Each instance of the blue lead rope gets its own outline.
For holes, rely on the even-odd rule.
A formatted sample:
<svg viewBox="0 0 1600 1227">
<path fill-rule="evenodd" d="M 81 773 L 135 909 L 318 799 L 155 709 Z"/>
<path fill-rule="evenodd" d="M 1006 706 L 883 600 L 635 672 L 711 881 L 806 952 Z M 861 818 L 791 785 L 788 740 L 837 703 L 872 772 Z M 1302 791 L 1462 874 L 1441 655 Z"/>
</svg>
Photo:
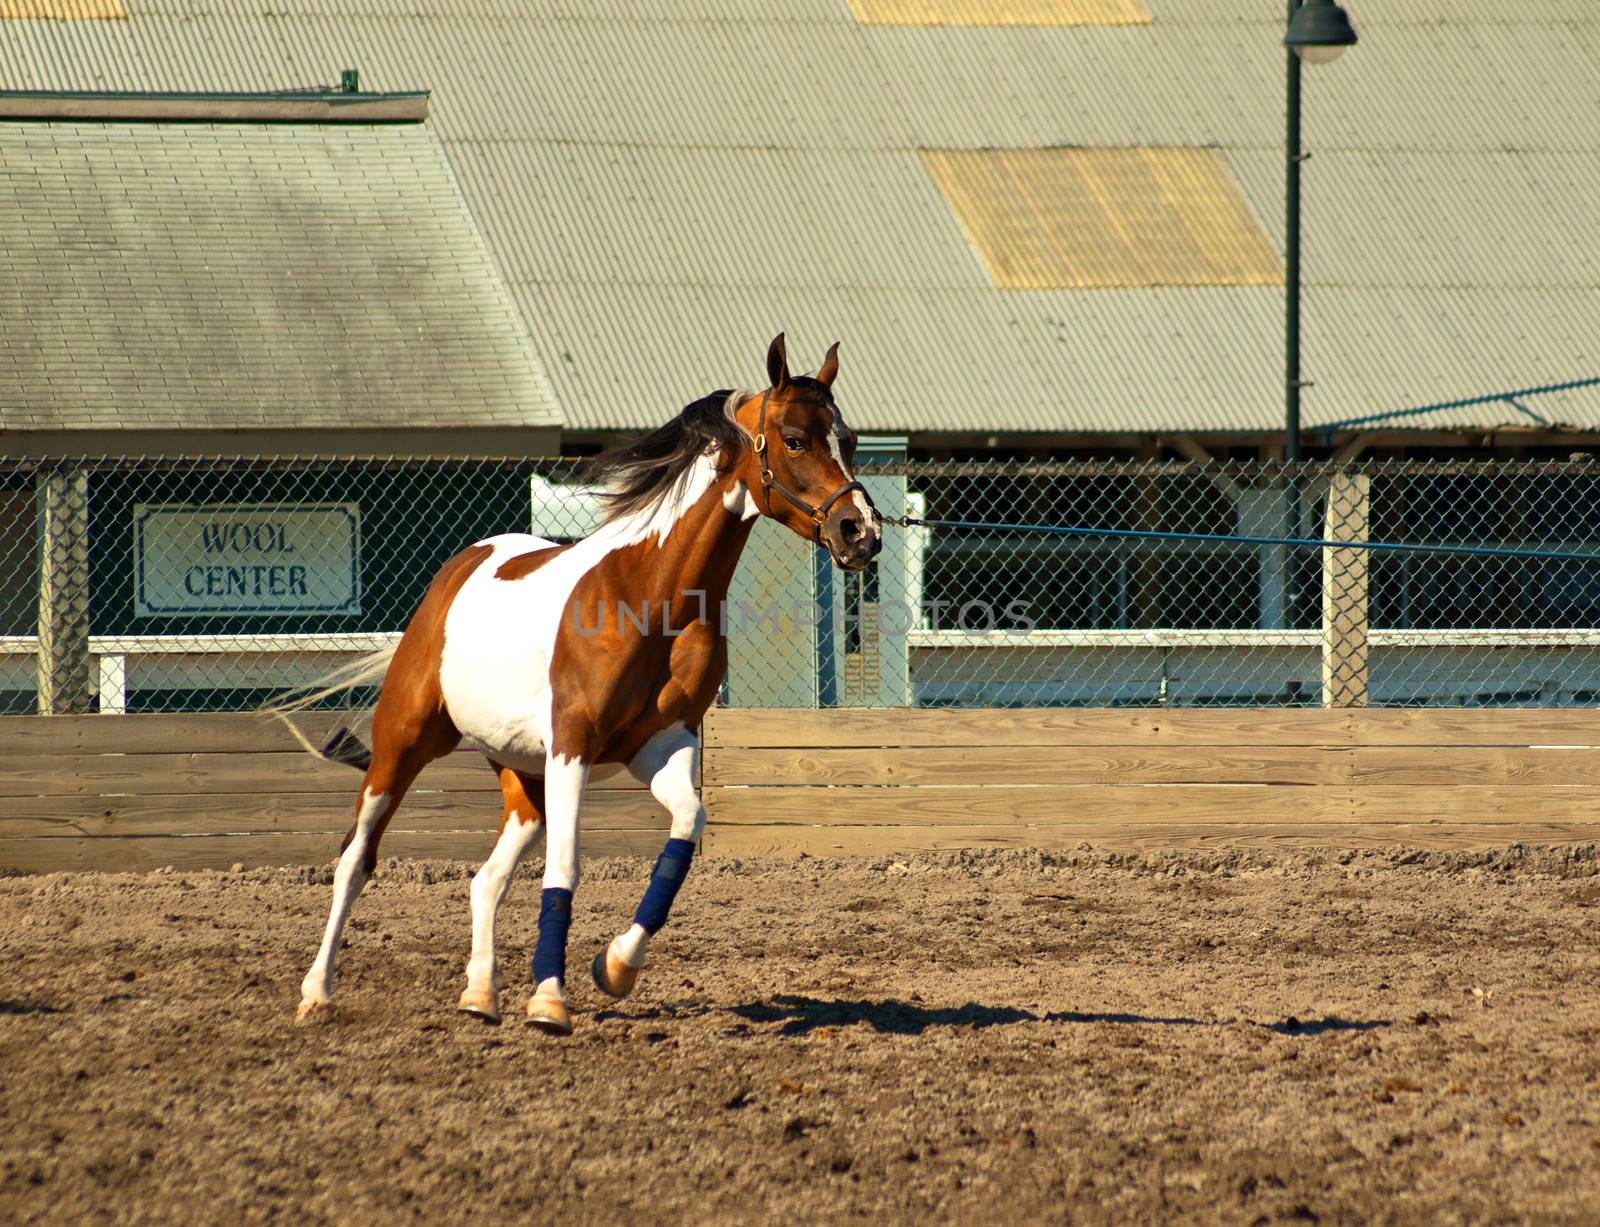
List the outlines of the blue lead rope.
<svg viewBox="0 0 1600 1227">
<path fill-rule="evenodd" d="M 1274 546 L 1347 549 L 1401 553 L 1420 553 L 1600 563 L 1600 554 L 1507 547 L 1368 541 L 1342 541 L 1323 539 L 1213 534 L 1068 526 L 933 519 L 884 517 L 884 523 L 907 527 L 912 526 L 1114 539 L 1207 543 L 1246 546 Z"/>
</svg>

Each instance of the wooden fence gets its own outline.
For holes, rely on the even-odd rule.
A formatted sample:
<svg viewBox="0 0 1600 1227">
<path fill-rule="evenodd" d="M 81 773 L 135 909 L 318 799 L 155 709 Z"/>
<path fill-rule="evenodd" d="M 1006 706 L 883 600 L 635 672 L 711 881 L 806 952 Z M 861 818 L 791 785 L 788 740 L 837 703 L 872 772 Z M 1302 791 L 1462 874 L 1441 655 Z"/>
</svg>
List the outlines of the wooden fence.
<svg viewBox="0 0 1600 1227">
<path fill-rule="evenodd" d="M 1120 710 L 1052 709 L 992 711 L 717 711 L 707 718 L 703 767 L 708 855 L 878 854 L 955 847 L 1070 847 L 1082 841 L 1131 849 L 1240 845 L 1488 847 L 1517 841 L 1568 842 L 1600 839 L 1600 710 Z M 246 715 L 0 717 L 0 869 L 128 869 L 329 862 L 350 822 L 359 776 L 306 755 L 280 724 Z M 500 808 L 496 781 L 478 755 L 463 751 L 425 769 L 383 841 L 383 854 L 481 860 L 491 848 Z M 655 854 L 665 836 L 666 816 L 643 789 L 602 784 L 587 798 L 582 845 L 588 854 Z M 326 712 L 307 724 L 316 735 L 337 719 Z"/>
<path fill-rule="evenodd" d="M 1062 848 L 1080 843 L 1151 849 L 1219 845 L 1279 845 L 1483 847 L 1520 841 L 1589 841 L 1600 837 L 1600 710 L 1334 709 L 1034 709 L 781 712 L 714 712 L 706 724 L 705 791 L 710 817 L 706 850 L 717 855 L 847 854 L 980 846 Z"/>
<path fill-rule="evenodd" d="M 306 753 L 279 722 L 251 715 L 178 715 L 0 717 L 0 868 L 133 870 L 168 865 L 191 868 L 329 862 L 351 823 L 361 778 L 356 770 L 323 762 Z M 381 855 L 482 860 L 493 846 L 502 808 L 497 780 L 479 754 L 462 750 L 426 767 L 382 839 Z M 668 821 L 645 789 L 606 782 L 590 792 L 584 813 L 582 847 L 591 855 L 659 852 Z M 332 712 L 301 720 L 316 737 L 339 722 Z"/>
</svg>

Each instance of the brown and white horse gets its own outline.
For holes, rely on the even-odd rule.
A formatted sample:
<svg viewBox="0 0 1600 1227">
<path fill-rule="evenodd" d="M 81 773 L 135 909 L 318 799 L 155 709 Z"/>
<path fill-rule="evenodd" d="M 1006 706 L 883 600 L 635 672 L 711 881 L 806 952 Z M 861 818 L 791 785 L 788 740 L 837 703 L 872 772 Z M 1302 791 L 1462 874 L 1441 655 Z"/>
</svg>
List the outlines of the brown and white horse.
<svg viewBox="0 0 1600 1227">
<path fill-rule="evenodd" d="M 597 461 L 593 471 L 607 483 L 606 517 L 591 537 L 562 546 L 523 533 L 497 536 L 467 547 L 438 571 L 390 658 L 376 657 L 366 677 L 384 676 L 373 719 L 363 787 L 335 874 L 333 904 L 320 949 L 302 984 L 301 1020 L 330 1016 L 334 958 L 351 905 L 374 870 L 381 836 L 422 767 L 466 739 L 498 774 L 504 800 L 499 838 L 471 886 L 472 945 L 459 1009 L 498 1022 L 495 918 L 516 866 L 543 830 L 547 857 L 528 1019 L 555 1033 L 571 1032 L 563 991 L 567 932 L 579 869 L 578 838 L 581 797 L 588 779 L 626 768 L 671 813 L 670 835 L 632 924 L 596 957 L 592 971 L 599 988 L 618 998 L 630 991 L 692 859 L 706 819 L 697 789 L 698 727 L 723 678 L 728 658 L 720 611 L 755 517 L 767 516 L 825 547 L 840 568 L 862 570 L 881 549 L 881 518 L 851 471 L 855 440 L 831 394 L 839 364 L 835 343 L 815 376 L 789 376 L 782 333 L 767 352 L 770 387 L 761 394 L 719 392 L 688 406 L 665 427 Z"/>
</svg>

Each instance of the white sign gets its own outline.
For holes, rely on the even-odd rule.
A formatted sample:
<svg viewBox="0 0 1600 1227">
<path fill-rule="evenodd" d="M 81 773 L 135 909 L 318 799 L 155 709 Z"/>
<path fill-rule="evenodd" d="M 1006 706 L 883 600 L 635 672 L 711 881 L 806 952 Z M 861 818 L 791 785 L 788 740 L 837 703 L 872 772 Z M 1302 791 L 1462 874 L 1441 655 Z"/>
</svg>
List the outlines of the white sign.
<svg viewBox="0 0 1600 1227">
<path fill-rule="evenodd" d="M 359 508 L 352 503 L 271 505 L 135 505 L 134 514 L 136 563 L 135 610 L 138 615 L 360 613 L 359 546 Z"/>
</svg>

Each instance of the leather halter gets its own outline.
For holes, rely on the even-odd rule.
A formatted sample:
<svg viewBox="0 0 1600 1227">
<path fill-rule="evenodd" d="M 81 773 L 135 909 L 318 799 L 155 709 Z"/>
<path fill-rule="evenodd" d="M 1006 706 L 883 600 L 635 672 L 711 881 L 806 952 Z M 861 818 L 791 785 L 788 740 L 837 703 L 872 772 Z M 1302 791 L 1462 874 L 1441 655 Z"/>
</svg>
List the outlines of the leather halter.
<svg viewBox="0 0 1600 1227">
<path fill-rule="evenodd" d="M 767 462 L 765 425 L 768 403 L 771 392 L 770 388 L 763 392 L 753 446 L 760 465 L 760 482 L 766 493 L 766 514 L 771 515 L 772 491 L 776 491 L 809 517 L 812 523 L 814 544 L 822 545 L 821 531 L 830 510 L 842 497 L 854 491 L 861 491 L 870 506 L 871 498 L 863 484 L 856 480 L 847 481 L 834 491 L 819 505 L 813 505 L 776 480 Z"/>
</svg>

